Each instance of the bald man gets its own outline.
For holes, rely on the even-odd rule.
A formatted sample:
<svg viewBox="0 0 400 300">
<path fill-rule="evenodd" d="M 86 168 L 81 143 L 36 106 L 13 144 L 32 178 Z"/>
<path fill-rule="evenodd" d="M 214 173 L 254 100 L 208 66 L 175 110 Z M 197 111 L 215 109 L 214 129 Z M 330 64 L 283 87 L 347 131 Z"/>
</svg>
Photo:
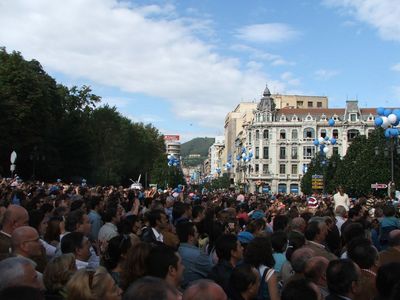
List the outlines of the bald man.
<svg viewBox="0 0 400 300">
<path fill-rule="evenodd" d="M 380 265 L 383 265 L 394 262 L 400 262 L 400 229 L 395 229 L 397 230 L 392 230 L 389 234 L 389 248 L 380 252 L 379 255 Z"/>
<path fill-rule="evenodd" d="M 27 210 L 21 206 L 15 205 L 9 205 L 5 213 L 3 218 L 2 229 L 0 232 L 0 261 L 6 257 L 10 256 L 11 250 L 11 235 L 15 229 L 19 227 L 28 225 L 29 220 L 29 216 Z"/>
<path fill-rule="evenodd" d="M 309 259 L 315 256 L 315 252 L 311 248 L 301 247 L 293 252 L 290 260 L 290 264 L 287 264 L 282 267 L 282 280 L 285 286 L 289 282 L 297 279 L 304 278 L 304 271 L 306 263 Z"/>
<path fill-rule="evenodd" d="M 37 231 L 35 228 L 28 226 L 22 226 L 14 230 L 11 236 L 11 243 L 13 254 L 17 256 L 21 256 L 32 259 L 34 257 L 40 256 L 42 253 L 42 245 Z"/>
<path fill-rule="evenodd" d="M 221 286 L 210 280 L 203 279 L 199 280 L 193 282 L 184 292 L 182 300 L 201 300 L 205 299 L 210 300 L 227 300 L 227 296 Z"/>
<path fill-rule="evenodd" d="M 305 220 L 301 217 L 295 217 L 297 218 L 293 218 L 291 222 L 291 229 L 292 231 L 296 231 L 302 234 L 304 234 L 304 232 L 306 228 L 306 224 Z"/>
<path fill-rule="evenodd" d="M 329 293 L 327 285 L 326 275 L 326 271 L 329 264 L 329 260 L 327 258 L 321 256 L 317 256 L 310 258 L 306 263 L 304 273 L 305 277 L 310 280 L 318 286 L 320 292 L 324 299 Z"/>
</svg>

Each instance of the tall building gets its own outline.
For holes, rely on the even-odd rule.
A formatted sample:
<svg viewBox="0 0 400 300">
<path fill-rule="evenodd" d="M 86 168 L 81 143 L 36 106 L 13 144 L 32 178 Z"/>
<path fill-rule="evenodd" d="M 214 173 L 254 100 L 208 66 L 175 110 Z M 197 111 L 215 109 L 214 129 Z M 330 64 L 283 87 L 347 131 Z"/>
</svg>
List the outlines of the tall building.
<svg viewBox="0 0 400 300">
<path fill-rule="evenodd" d="M 226 138 L 223 136 L 217 136 L 213 145 L 210 146 L 209 151 L 208 157 L 210 162 L 210 174 L 216 177 L 220 174 L 219 173 L 218 171 L 222 171 L 223 169 L 223 165 L 222 161 L 223 153 L 225 146 L 224 139 Z"/>
<path fill-rule="evenodd" d="M 180 158 L 181 150 L 180 136 L 178 135 L 164 135 L 164 140 L 166 147 L 166 153 L 169 154 L 173 155 L 177 158 Z"/>
<path fill-rule="evenodd" d="M 330 146 L 330 150 L 327 154 L 328 158 L 334 152 L 344 156 L 353 139 L 359 135 L 369 135 L 374 128 L 374 108 L 359 108 L 358 101 L 347 101 L 345 108 L 338 108 L 330 109 L 324 106 L 324 100 L 320 107 L 313 105 L 305 108 L 289 105 L 279 109 L 267 86 L 260 101 L 252 112 L 253 116 L 244 126 L 242 132 L 236 133 L 234 157 L 235 162 L 234 175 L 234 181 L 237 186 L 252 191 L 261 191 L 265 187 L 273 192 L 292 193 L 301 193 L 300 186 L 300 181 L 313 157 L 318 149 L 313 143 L 314 139 L 327 136 L 334 137 L 337 141 L 336 145 Z M 248 163 L 236 159 L 242 152 L 243 147 L 248 150 L 252 149 L 253 157 Z M 326 97 L 303 96 L 303 105 L 307 99 L 314 99 L 316 104 Z M 327 124 L 330 118 L 335 119 L 335 125 L 331 127 Z M 225 137 L 233 134 L 225 132 Z M 281 101 L 285 96 L 279 95 Z"/>
</svg>

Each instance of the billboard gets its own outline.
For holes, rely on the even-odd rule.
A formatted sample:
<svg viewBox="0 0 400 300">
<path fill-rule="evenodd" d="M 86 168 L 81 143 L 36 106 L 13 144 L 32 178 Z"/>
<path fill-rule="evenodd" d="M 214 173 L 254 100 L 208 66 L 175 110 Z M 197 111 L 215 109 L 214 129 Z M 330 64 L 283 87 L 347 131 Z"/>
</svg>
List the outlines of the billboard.
<svg viewBox="0 0 400 300">
<path fill-rule="evenodd" d="M 178 135 L 164 135 L 164 140 L 170 142 L 176 142 L 180 140 L 180 136 Z"/>
</svg>

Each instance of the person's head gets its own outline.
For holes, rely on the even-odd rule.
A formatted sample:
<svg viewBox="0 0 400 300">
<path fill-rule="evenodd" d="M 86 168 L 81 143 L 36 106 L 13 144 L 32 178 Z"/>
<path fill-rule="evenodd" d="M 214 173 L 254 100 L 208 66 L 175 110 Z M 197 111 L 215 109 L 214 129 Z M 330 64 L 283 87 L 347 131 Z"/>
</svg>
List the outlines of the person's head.
<svg viewBox="0 0 400 300">
<path fill-rule="evenodd" d="M 11 244 L 13 253 L 29 258 L 35 257 L 36 256 L 40 256 L 42 252 L 42 245 L 37 231 L 35 228 L 28 226 L 23 226 L 16 228 L 13 232 L 11 236 Z"/>
<path fill-rule="evenodd" d="M 399 247 L 400 245 L 400 230 L 398 229 L 394 229 L 396 230 L 392 230 L 389 234 L 389 246 L 392 247 Z"/>
<path fill-rule="evenodd" d="M 119 223 L 121 219 L 121 215 L 119 209 L 115 206 L 111 207 L 108 207 L 103 216 L 103 218 L 104 222 L 108 223 L 112 223 L 116 225 L 119 224 Z"/>
<path fill-rule="evenodd" d="M 287 245 L 287 233 L 283 231 L 276 231 L 272 233 L 271 238 L 271 243 L 273 251 L 279 253 L 284 253 L 286 249 Z"/>
<path fill-rule="evenodd" d="M 72 232 L 68 234 L 67 234 L 62 238 L 61 243 L 61 250 L 63 254 L 72 253 L 75 255 L 76 259 L 83 261 L 88 261 L 90 257 L 90 243 L 88 239 L 83 233 L 79 232 Z"/>
<path fill-rule="evenodd" d="M 59 256 L 56 256 L 47 263 L 46 268 L 43 274 L 43 280 L 46 290 L 56 292 L 62 290 L 65 286 L 68 281 L 76 270 L 75 257 L 71 252 L 67 254 L 63 254 Z"/>
<path fill-rule="evenodd" d="M 224 260 L 233 263 L 235 266 L 238 261 L 242 259 L 243 255 L 243 248 L 235 235 L 231 234 L 222 234 L 216 241 L 215 245 L 216 253 L 220 261 Z"/>
<path fill-rule="evenodd" d="M 59 241 L 59 237 L 61 233 L 60 223 L 61 225 L 63 222 L 63 221 L 62 217 L 53 217 L 48 220 L 45 234 L 44 235 L 44 240 L 49 243 L 50 243 L 54 241 Z"/>
<path fill-rule="evenodd" d="M 196 245 L 198 241 L 198 234 L 196 226 L 191 222 L 186 222 L 181 222 L 176 225 L 176 232 L 179 239 L 181 243 L 187 243 L 191 244 Z"/>
<path fill-rule="evenodd" d="M 385 217 L 391 217 L 395 215 L 396 211 L 394 206 L 388 204 L 383 207 L 383 213 Z"/>
<path fill-rule="evenodd" d="M 151 249 L 146 261 L 147 273 L 150 276 L 158 277 L 163 279 L 173 286 L 179 287 L 182 278 L 184 267 L 180 255 L 171 248 L 163 244 L 159 244 Z"/>
<path fill-rule="evenodd" d="M 316 300 L 322 300 L 322 296 L 317 287 L 310 281 L 304 278 L 293 280 L 285 285 L 282 291 L 281 300 L 295 300 L 299 299 Z"/>
<path fill-rule="evenodd" d="M 114 237 L 108 241 L 107 247 L 103 258 L 104 262 L 104 266 L 107 270 L 111 272 L 115 268 L 121 263 L 126 260 L 127 253 L 129 249 L 132 245 L 129 235 L 120 235 Z"/>
<path fill-rule="evenodd" d="M 32 260 L 22 257 L 11 257 L 0 261 L 0 290 L 3 290 L 4 288 L 16 286 L 28 286 L 39 289 L 44 289 L 43 283 L 41 282 L 35 269 L 36 265 Z"/>
<path fill-rule="evenodd" d="M 289 222 L 289 218 L 285 215 L 278 215 L 274 217 L 273 222 L 273 231 L 277 231 L 281 230 L 283 231 L 287 230 L 287 229 Z"/>
<path fill-rule="evenodd" d="M 338 186 L 337 189 L 337 190 L 342 196 L 344 193 L 344 188 L 342 186 Z"/>
<path fill-rule="evenodd" d="M 229 282 L 230 287 L 233 293 L 241 295 L 245 299 L 252 299 L 257 296 L 260 284 L 260 279 L 259 274 L 256 268 L 249 264 L 240 264 L 234 268 L 230 277 Z"/>
<path fill-rule="evenodd" d="M 44 236 L 47 228 L 47 221 L 45 217 L 45 213 L 41 210 L 31 210 L 33 211 L 29 211 L 29 225 L 37 230 L 40 236 Z"/>
<path fill-rule="evenodd" d="M 288 261 L 291 261 L 291 257 L 294 252 L 295 251 L 300 248 L 304 245 L 306 241 L 304 235 L 299 232 L 295 231 L 291 231 L 288 235 L 288 246 L 286 252 L 286 257 Z"/>
<path fill-rule="evenodd" d="M 400 282 L 400 263 L 394 262 L 381 266 L 378 270 L 376 280 L 376 286 L 380 299 L 389 299 L 393 288 L 396 284 Z"/>
<path fill-rule="evenodd" d="M 29 216 L 27 210 L 21 206 L 12 204 L 7 207 L 7 209 L 4 214 L 3 221 L 2 230 L 7 233 L 10 234 L 17 228 L 23 226 L 27 226 L 29 223 Z"/>
<path fill-rule="evenodd" d="M 18 300 L 22 299 L 37 300 L 45 300 L 44 292 L 39 289 L 29 286 L 13 286 L 4 289 L 0 291 L 0 299 L 5 300 Z"/>
<path fill-rule="evenodd" d="M 168 225 L 168 219 L 166 215 L 165 211 L 157 209 L 153 210 L 151 210 L 147 215 L 147 219 L 149 223 L 150 226 L 159 230 L 165 229 Z"/>
<path fill-rule="evenodd" d="M 345 229 L 342 233 L 344 244 L 346 244 L 346 245 L 353 239 L 361 237 L 365 237 L 365 232 L 364 228 L 361 223 L 355 222 L 357 223 L 350 223 Z"/>
<path fill-rule="evenodd" d="M 326 258 L 321 256 L 314 256 L 316 257 L 311 257 L 306 263 L 305 265 L 304 272 L 305 277 L 313 282 L 319 286 L 327 287 L 326 278 L 326 272 L 329 262 L 330 261 Z"/>
<path fill-rule="evenodd" d="M 98 213 L 103 211 L 104 207 L 104 201 L 102 197 L 98 196 L 92 196 L 88 202 L 89 205 L 88 205 L 90 209 L 97 211 Z"/>
<path fill-rule="evenodd" d="M 147 276 L 139 279 L 134 282 L 125 293 L 122 300 L 178 300 L 178 294 L 176 289 L 168 284 L 165 280 L 155 277 Z"/>
<path fill-rule="evenodd" d="M 378 252 L 376 248 L 372 244 L 370 240 L 366 238 L 357 238 L 352 240 L 351 240 L 347 247 L 347 254 L 350 259 L 358 265 L 361 269 L 365 269 L 378 268 L 379 258 Z"/>
<path fill-rule="evenodd" d="M 210 280 L 203 279 L 192 282 L 189 286 L 184 292 L 182 300 L 227 300 L 227 296 L 221 286 Z"/>
<path fill-rule="evenodd" d="M 340 205 L 338 205 L 335 209 L 335 215 L 341 217 L 345 218 L 347 214 L 346 208 L 344 206 Z"/>
<path fill-rule="evenodd" d="M 324 219 L 319 217 L 315 217 L 310 220 L 310 221 L 307 226 L 305 232 L 305 236 L 307 240 L 314 241 L 320 243 L 324 242 L 326 237 L 328 233 L 328 228 Z"/>
<path fill-rule="evenodd" d="M 204 210 L 205 212 L 205 208 L 203 206 L 199 205 L 195 205 L 194 207 L 193 205 L 192 214 L 193 220 L 198 221 L 200 221 L 204 219 L 205 215 Z"/>
<path fill-rule="evenodd" d="M 65 222 L 65 230 L 69 232 L 75 232 L 73 231 L 81 232 L 86 236 L 88 236 L 90 232 L 91 228 L 91 225 L 87 214 L 82 210 L 78 209 L 78 210 L 71 211 L 67 216 Z"/>
<path fill-rule="evenodd" d="M 343 296 L 356 295 L 359 291 L 359 287 L 360 271 L 358 267 L 354 262 L 349 259 L 340 259 L 331 261 L 330 262 L 327 269 L 327 282 L 330 293 Z"/>
<path fill-rule="evenodd" d="M 292 219 L 290 226 L 291 226 L 291 230 L 296 231 L 303 233 L 305 233 L 304 232 L 306 228 L 306 221 L 301 217 L 296 217 Z"/>
<path fill-rule="evenodd" d="M 67 300 L 74 300 L 78 299 L 85 300 L 99 299 L 106 300 L 121 300 L 122 291 L 116 284 L 114 280 L 104 267 L 100 267 L 95 270 L 82 269 L 77 271 L 69 280 L 66 286 Z"/>
<path fill-rule="evenodd" d="M 151 244 L 147 243 L 140 242 L 140 243 L 134 245 L 130 247 L 126 255 L 126 259 L 122 265 L 121 278 L 121 286 L 125 291 L 133 281 L 134 282 L 145 275 L 147 272 L 146 261 L 152 247 Z"/>
<path fill-rule="evenodd" d="M 272 248 L 270 239 L 267 237 L 256 237 L 248 244 L 244 256 L 244 260 L 245 262 L 254 266 L 257 268 L 261 265 L 265 265 L 269 267 L 273 267 L 275 263 L 272 253 Z"/>
<path fill-rule="evenodd" d="M 348 218 L 351 220 L 355 221 L 360 218 L 361 212 L 362 211 L 360 206 L 356 205 L 358 206 L 355 206 L 349 209 L 348 214 Z"/>
<path fill-rule="evenodd" d="M 291 264 L 294 272 L 300 274 L 304 273 L 305 267 L 306 264 L 308 260 L 315 256 L 315 254 L 313 250 L 312 249 L 303 247 L 298 249 L 294 251 L 291 257 Z"/>
</svg>

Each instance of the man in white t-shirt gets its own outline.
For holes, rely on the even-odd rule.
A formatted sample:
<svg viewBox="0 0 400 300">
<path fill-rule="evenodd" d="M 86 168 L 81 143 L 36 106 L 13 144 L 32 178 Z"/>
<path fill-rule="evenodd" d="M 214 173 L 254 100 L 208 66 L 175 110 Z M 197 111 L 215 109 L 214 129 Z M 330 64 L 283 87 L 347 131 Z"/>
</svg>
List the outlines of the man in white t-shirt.
<svg viewBox="0 0 400 300">
<path fill-rule="evenodd" d="M 347 194 L 346 194 L 341 186 L 340 185 L 337 189 L 338 192 L 333 196 L 335 209 L 336 209 L 337 206 L 341 205 L 345 207 L 346 211 L 348 211 L 350 206 L 350 200 Z"/>
</svg>

